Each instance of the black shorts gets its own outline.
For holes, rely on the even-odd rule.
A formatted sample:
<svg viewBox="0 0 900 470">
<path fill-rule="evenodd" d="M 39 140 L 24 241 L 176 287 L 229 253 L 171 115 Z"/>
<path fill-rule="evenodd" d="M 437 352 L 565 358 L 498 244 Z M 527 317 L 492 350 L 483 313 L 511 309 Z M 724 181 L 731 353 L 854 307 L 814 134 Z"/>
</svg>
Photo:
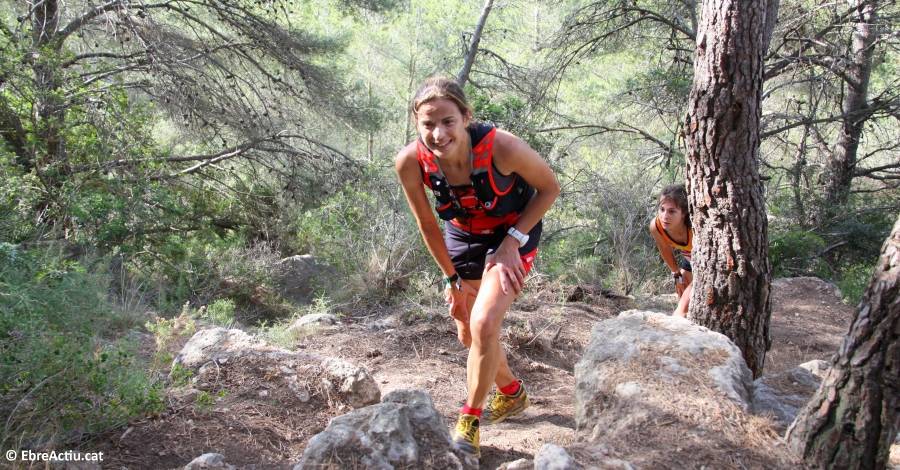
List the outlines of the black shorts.
<svg viewBox="0 0 900 470">
<path fill-rule="evenodd" d="M 473 280 L 480 280 L 483 274 L 487 255 L 491 254 L 496 250 L 507 235 L 505 228 L 499 228 L 494 234 L 475 234 L 467 232 L 448 222 L 445 223 L 444 240 L 455 268 L 462 279 Z M 529 239 L 527 244 L 519 249 L 519 253 L 525 267 L 526 275 L 530 270 L 537 253 L 537 248 L 542 232 L 542 222 L 539 221 L 529 233 Z"/>
<path fill-rule="evenodd" d="M 680 268 L 686 270 L 684 271 L 692 272 L 691 264 L 689 260 L 688 259 L 681 256 L 679 256 L 678 260 L 678 264 Z"/>
</svg>

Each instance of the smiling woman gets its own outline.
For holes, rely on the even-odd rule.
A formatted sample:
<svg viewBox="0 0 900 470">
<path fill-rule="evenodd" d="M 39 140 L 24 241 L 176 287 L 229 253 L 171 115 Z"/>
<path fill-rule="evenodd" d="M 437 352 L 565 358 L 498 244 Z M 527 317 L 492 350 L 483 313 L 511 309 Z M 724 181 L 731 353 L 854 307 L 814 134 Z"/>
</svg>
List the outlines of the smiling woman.
<svg viewBox="0 0 900 470">
<path fill-rule="evenodd" d="M 460 86 L 452 80 L 435 76 L 425 81 L 414 97 L 410 111 L 416 125 L 418 139 L 404 147 L 396 157 L 396 171 L 425 243 L 444 275 L 444 293 L 450 314 L 456 323 L 459 339 L 469 350 L 467 369 L 468 395 L 455 429 L 454 440 L 458 447 L 477 456 L 479 452 L 479 424 L 500 421 L 523 411 L 529 404 L 525 388 L 509 368 L 499 337 L 502 321 L 509 307 L 521 291 L 536 254 L 541 232 L 541 219 L 560 193 L 558 182 L 546 162 L 520 138 L 487 124 L 473 122 L 471 109 Z M 425 186 L 433 192 L 436 200 L 435 211 L 446 222 L 443 235 L 426 197 Z M 482 409 L 493 381 L 498 389 L 482 416 Z"/>
</svg>

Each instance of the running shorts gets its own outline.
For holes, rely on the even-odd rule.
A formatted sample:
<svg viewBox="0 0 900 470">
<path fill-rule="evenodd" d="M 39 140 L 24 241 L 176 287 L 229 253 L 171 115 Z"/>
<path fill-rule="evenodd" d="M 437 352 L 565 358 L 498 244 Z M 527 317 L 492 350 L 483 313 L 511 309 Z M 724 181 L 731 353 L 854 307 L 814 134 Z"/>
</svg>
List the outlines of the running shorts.
<svg viewBox="0 0 900 470">
<path fill-rule="evenodd" d="M 462 279 L 473 280 L 481 280 L 486 262 L 486 257 L 497 249 L 505 237 L 507 228 L 500 228 L 492 234 L 474 234 L 461 229 L 450 223 L 445 223 L 444 241 L 457 272 Z M 518 250 L 527 274 L 531 269 L 538 251 L 537 247 L 542 233 L 542 222 L 539 221 L 529 233 L 529 239 L 527 244 Z"/>
</svg>

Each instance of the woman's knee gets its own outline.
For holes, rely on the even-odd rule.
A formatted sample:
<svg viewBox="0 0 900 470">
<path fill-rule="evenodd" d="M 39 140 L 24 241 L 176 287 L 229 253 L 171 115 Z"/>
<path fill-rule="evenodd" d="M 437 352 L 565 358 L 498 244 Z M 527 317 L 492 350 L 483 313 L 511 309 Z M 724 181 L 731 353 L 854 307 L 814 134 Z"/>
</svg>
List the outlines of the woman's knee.
<svg viewBox="0 0 900 470">
<path fill-rule="evenodd" d="M 485 312 L 482 314 L 475 314 L 470 320 L 470 330 L 473 343 L 485 343 L 494 340 L 499 337 L 499 331 L 502 322 L 496 318 L 497 316 L 496 312 Z M 502 320 L 502 315 L 499 316 Z"/>
</svg>

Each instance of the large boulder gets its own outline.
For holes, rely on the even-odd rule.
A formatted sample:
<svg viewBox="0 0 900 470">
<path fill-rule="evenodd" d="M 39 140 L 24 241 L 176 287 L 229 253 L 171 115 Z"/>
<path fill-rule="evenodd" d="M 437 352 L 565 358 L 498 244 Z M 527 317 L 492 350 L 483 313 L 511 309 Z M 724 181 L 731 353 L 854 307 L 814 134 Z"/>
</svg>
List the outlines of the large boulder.
<svg viewBox="0 0 900 470">
<path fill-rule="evenodd" d="M 585 467 L 610 468 L 649 468 L 687 466 L 691 462 L 704 462 L 709 468 L 726 467 L 782 467 L 790 458 L 784 450 L 777 450 L 775 434 L 765 421 L 748 414 L 751 405 L 752 377 L 739 349 L 725 336 L 694 324 L 684 319 L 653 312 L 631 310 L 594 325 L 590 342 L 575 369 L 576 387 L 576 442 L 571 455 L 594 456 L 578 463 Z M 754 434 L 754 439 L 747 439 L 748 432 Z"/>
<path fill-rule="evenodd" d="M 194 372 L 193 384 L 197 389 L 216 388 L 212 386 L 227 373 L 243 375 L 257 379 L 248 382 L 265 384 L 258 392 L 264 396 L 270 393 L 270 388 L 279 387 L 301 402 L 308 402 L 311 393 L 319 392 L 339 399 L 355 409 L 379 402 L 381 390 L 366 369 L 341 359 L 300 352 L 294 352 L 271 346 L 238 329 L 211 328 L 197 332 L 184 346 L 175 359 L 174 364 Z"/>
<path fill-rule="evenodd" d="M 397 390 L 386 395 L 380 404 L 369 406 L 332 419 L 326 429 L 310 440 L 295 470 L 325 468 L 356 468 L 379 469 L 413 468 L 455 469 L 478 468 L 475 459 L 455 450 L 447 428 L 427 392 L 420 390 Z"/>
</svg>

